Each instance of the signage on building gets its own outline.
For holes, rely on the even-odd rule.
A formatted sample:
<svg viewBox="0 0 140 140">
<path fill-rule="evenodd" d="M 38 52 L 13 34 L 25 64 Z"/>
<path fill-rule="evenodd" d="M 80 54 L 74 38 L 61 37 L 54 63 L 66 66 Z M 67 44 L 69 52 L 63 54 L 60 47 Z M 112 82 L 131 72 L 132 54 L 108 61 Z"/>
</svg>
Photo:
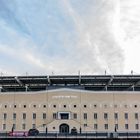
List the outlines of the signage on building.
<svg viewBox="0 0 140 140">
<path fill-rule="evenodd" d="M 69 96 L 59 95 L 57 96 L 52 96 L 53 99 L 76 99 L 78 97 L 76 96 Z"/>
</svg>

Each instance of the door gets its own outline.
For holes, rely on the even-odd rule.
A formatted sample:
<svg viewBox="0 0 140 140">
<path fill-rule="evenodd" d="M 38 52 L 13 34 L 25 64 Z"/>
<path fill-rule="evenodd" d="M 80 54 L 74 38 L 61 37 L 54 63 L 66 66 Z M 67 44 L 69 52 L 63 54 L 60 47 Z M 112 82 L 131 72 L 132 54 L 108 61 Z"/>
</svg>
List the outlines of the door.
<svg viewBox="0 0 140 140">
<path fill-rule="evenodd" d="M 59 132 L 63 134 L 69 133 L 69 125 L 65 124 L 61 124 L 59 127 Z"/>
</svg>

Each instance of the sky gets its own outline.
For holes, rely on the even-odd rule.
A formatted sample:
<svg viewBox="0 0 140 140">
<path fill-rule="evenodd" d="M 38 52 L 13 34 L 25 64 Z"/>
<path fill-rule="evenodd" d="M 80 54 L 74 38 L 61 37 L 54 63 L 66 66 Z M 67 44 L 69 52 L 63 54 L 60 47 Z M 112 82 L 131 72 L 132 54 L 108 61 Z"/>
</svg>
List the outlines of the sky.
<svg viewBox="0 0 140 140">
<path fill-rule="evenodd" d="M 133 69 L 133 74 L 140 74 L 140 31 L 140 0 L 25 0 L 0 0 L 0 71 L 1 75 L 31 75 L 72 74 L 76 74 L 80 71 L 81 74 L 105 74 L 105 70 L 107 74 L 130 74 Z"/>
</svg>

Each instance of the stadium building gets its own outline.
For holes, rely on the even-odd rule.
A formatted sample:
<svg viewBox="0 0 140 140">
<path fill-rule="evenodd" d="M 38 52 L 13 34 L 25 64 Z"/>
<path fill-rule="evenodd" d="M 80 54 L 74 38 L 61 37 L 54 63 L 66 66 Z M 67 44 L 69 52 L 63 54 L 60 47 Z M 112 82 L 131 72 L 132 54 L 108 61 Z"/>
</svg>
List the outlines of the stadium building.
<svg viewBox="0 0 140 140">
<path fill-rule="evenodd" d="M 0 128 L 1 132 L 8 132 L 12 130 L 15 131 L 27 131 L 32 128 L 36 128 L 42 133 L 48 133 L 69 134 L 72 130 L 76 130 L 77 134 L 88 133 L 93 133 L 106 134 L 117 133 L 123 136 L 124 133 L 126 133 L 134 136 L 139 135 L 140 125 L 140 75 L 52 75 L 50 76 L 0 76 Z"/>
</svg>

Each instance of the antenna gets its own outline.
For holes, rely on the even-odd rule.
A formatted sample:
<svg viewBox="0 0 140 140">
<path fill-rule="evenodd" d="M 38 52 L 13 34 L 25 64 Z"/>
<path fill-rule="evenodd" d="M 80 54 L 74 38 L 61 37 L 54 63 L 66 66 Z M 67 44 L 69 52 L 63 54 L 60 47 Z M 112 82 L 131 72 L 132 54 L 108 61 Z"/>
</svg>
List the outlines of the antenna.
<svg viewBox="0 0 140 140">
<path fill-rule="evenodd" d="M 133 75 L 133 70 L 131 70 L 131 75 Z"/>
</svg>

